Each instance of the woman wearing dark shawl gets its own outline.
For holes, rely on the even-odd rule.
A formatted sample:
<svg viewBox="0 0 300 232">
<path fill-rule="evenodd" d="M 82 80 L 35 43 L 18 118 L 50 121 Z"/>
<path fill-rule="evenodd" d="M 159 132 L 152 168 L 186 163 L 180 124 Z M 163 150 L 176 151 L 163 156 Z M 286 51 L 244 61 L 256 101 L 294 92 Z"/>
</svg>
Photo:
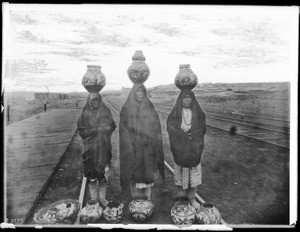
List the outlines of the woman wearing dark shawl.
<svg viewBox="0 0 300 232">
<path fill-rule="evenodd" d="M 89 189 L 91 197 L 89 204 L 95 204 L 99 201 L 103 206 L 107 206 L 106 192 L 108 177 L 108 172 L 111 162 L 112 155 L 111 150 L 111 136 L 116 127 L 114 120 L 110 111 L 103 101 L 99 93 L 90 93 L 87 102 L 77 123 L 80 137 L 82 137 L 84 147 L 82 157 L 83 157 L 84 173 L 85 177 L 89 178 Z"/>
<path fill-rule="evenodd" d="M 164 181 L 164 157 L 161 132 L 161 127 L 158 115 L 153 105 L 148 98 L 145 86 L 142 84 L 134 84 L 126 102 L 123 106 L 120 115 L 119 137 L 120 141 L 120 179 L 123 192 L 126 192 L 130 186 L 131 194 L 133 199 L 145 196 L 150 200 L 151 192 L 151 187 L 153 186 L 158 173 Z"/>
<path fill-rule="evenodd" d="M 201 161 L 201 157 L 204 146 L 204 135 L 206 132 L 206 128 L 205 115 L 195 97 L 193 92 L 189 90 L 184 90 L 179 95 L 176 103 L 167 119 L 167 130 L 169 135 L 170 145 L 174 160 L 174 181 L 177 188 L 179 197 L 183 197 L 186 196 L 189 200 L 192 206 L 197 209 L 200 205 L 196 202 L 195 197 L 196 189 L 202 182 Z"/>
</svg>

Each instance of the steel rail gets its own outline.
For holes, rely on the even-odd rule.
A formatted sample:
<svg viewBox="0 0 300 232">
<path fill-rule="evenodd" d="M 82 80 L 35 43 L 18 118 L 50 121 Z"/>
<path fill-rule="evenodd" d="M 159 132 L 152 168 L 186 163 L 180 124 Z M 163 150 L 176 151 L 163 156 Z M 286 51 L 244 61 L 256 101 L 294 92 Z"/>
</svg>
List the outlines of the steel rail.
<svg viewBox="0 0 300 232">
<path fill-rule="evenodd" d="M 237 116 L 241 116 L 251 118 L 253 118 L 267 120 L 278 121 L 288 123 L 291 121 L 287 120 L 278 118 L 267 117 L 259 116 L 246 115 L 240 114 L 235 114 L 219 112 L 212 110 L 208 110 L 204 108 L 201 109 L 203 109 L 207 112 L 217 113 L 231 116 L 233 115 Z M 172 107 L 170 107 L 159 105 L 159 107 L 169 109 Z"/>
<path fill-rule="evenodd" d="M 217 120 L 229 122 L 246 126 L 252 127 L 254 128 L 266 130 L 282 134 L 286 134 L 288 135 L 290 134 L 285 131 L 280 131 L 275 129 L 267 128 L 268 127 L 278 128 L 280 129 L 287 128 L 289 131 L 289 128 L 285 126 L 281 126 L 270 124 L 258 122 L 251 121 L 238 119 L 234 118 L 231 118 L 223 116 L 210 114 L 206 114 L 207 118 L 211 118 Z M 170 108 L 168 107 L 163 106 L 159 105 L 155 105 L 156 108 L 161 108 L 170 111 Z M 258 124 L 256 125 L 251 125 L 251 123 L 254 124 Z M 263 125 L 261 126 L 256 126 L 258 125 Z"/>
<path fill-rule="evenodd" d="M 82 209 L 85 192 L 87 179 L 85 176 L 83 176 L 81 188 L 79 198 L 80 208 L 78 213 L 74 224 L 79 224 L 80 222 L 80 210 Z"/>
</svg>

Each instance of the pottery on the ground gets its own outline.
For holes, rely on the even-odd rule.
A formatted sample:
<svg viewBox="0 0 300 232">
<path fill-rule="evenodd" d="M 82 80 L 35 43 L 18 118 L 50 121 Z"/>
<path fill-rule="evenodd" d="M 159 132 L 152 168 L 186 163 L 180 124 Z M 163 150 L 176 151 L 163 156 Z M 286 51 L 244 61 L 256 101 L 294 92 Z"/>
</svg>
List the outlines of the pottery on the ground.
<svg viewBox="0 0 300 232">
<path fill-rule="evenodd" d="M 100 219 L 102 215 L 103 210 L 99 204 L 98 202 L 95 204 L 87 204 L 82 210 L 81 208 L 80 214 L 80 218 L 82 223 L 86 224 L 91 223 L 97 223 Z"/>
<path fill-rule="evenodd" d="M 154 209 L 154 205 L 152 201 L 151 200 L 139 199 L 133 199 L 129 204 L 129 212 L 133 220 L 140 222 L 148 220 L 151 215 L 152 214 Z"/>
<path fill-rule="evenodd" d="M 132 63 L 129 67 L 127 71 L 129 78 L 133 83 L 139 83 L 141 84 L 145 82 L 148 78 L 150 74 L 150 70 L 146 63 L 145 62 L 145 57 L 142 52 L 143 51 L 137 50 L 133 56 L 132 59 Z"/>
<path fill-rule="evenodd" d="M 123 215 L 123 209 L 124 205 L 123 204 L 116 201 L 110 201 L 106 207 L 103 212 L 103 215 L 106 221 L 106 222 L 111 223 L 118 223 L 122 221 Z"/>
<path fill-rule="evenodd" d="M 82 84 L 88 92 L 93 93 L 97 93 L 101 91 L 105 85 L 106 83 L 106 79 L 105 75 L 101 72 L 101 66 L 97 65 L 87 65 L 87 71 L 83 77 L 82 80 Z"/>
<path fill-rule="evenodd" d="M 197 218 L 200 224 L 220 224 L 221 222 L 221 215 L 218 209 L 211 203 L 210 203 L 206 202 L 208 203 L 203 203 L 201 206 L 197 211 Z"/>
<path fill-rule="evenodd" d="M 192 90 L 198 83 L 198 79 L 196 75 L 191 69 L 189 64 L 183 64 L 179 66 L 179 71 L 175 78 L 175 85 L 181 90 Z"/>
<path fill-rule="evenodd" d="M 196 216 L 196 212 L 194 208 L 191 206 L 187 200 L 179 200 L 181 201 L 176 201 L 174 206 L 171 210 L 171 217 L 174 223 L 178 225 L 190 225 L 194 223 L 195 221 Z"/>
<path fill-rule="evenodd" d="M 80 204 L 77 200 L 69 199 L 65 199 L 63 200 L 57 201 L 39 210 L 34 216 L 34 221 L 39 224 L 73 224 L 76 218 L 76 216 L 80 208 Z"/>
</svg>

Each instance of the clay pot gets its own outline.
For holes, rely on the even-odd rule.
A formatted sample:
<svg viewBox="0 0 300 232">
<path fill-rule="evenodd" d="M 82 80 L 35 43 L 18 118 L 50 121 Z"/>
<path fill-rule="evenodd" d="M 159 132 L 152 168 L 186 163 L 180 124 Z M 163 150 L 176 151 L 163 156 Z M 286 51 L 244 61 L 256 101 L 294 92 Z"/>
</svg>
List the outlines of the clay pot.
<svg viewBox="0 0 300 232">
<path fill-rule="evenodd" d="M 174 223 L 178 225 L 190 225 L 194 223 L 196 218 L 196 212 L 194 208 L 189 204 L 188 200 L 179 200 L 181 201 L 176 201 L 174 206 L 171 210 L 171 217 Z"/>
<path fill-rule="evenodd" d="M 39 224 L 73 224 L 76 218 L 78 212 L 80 208 L 80 204 L 79 201 L 71 199 L 65 199 L 58 201 L 54 202 L 47 206 L 46 206 L 38 211 L 34 216 L 34 221 Z"/>
<path fill-rule="evenodd" d="M 105 76 L 101 71 L 101 66 L 97 65 L 87 65 L 87 71 L 83 77 L 82 82 L 82 84 L 88 92 L 93 93 L 97 93 L 101 91 L 105 85 L 106 84 L 106 80 Z"/>
<path fill-rule="evenodd" d="M 106 207 L 103 212 L 103 215 L 106 221 L 106 222 L 111 223 L 118 223 L 122 221 L 123 215 L 123 209 L 124 205 L 123 204 L 116 201 L 110 201 Z"/>
<path fill-rule="evenodd" d="M 145 58 L 142 52 L 143 51 L 137 50 L 133 56 L 132 59 L 132 63 L 129 67 L 127 71 L 129 78 L 134 84 L 139 83 L 141 84 L 145 82 L 148 78 L 150 74 L 150 70 L 146 63 L 145 62 Z"/>
<path fill-rule="evenodd" d="M 100 206 L 98 202 L 95 204 L 87 204 L 80 212 L 80 216 L 81 222 L 86 224 L 91 223 L 97 223 L 100 219 L 102 215 L 103 210 Z"/>
<path fill-rule="evenodd" d="M 132 200 L 129 204 L 129 212 L 133 220 L 137 221 L 138 222 L 142 222 L 148 220 L 153 212 L 154 208 L 154 205 L 152 201 L 151 200 L 139 199 L 134 199 L 136 200 Z"/>
<path fill-rule="evenodd" d="M 179 71 L 175 78 L 175 85 L 181 90 L 186 90 L 184 89 L 191 90 L 198 84 L 198 79 L 196 75 L 191 69 L 189 64 L 183 64 L 179 66 Z"/>
<path fill-rule="evenodd" d="M 199 209 L 197 211 L 197 218 L 200 224 L 220 224 L 221 222 L 221 217 L 220 213 L 216 207 L 211 203 L 203 203 Z"/>
</svg>

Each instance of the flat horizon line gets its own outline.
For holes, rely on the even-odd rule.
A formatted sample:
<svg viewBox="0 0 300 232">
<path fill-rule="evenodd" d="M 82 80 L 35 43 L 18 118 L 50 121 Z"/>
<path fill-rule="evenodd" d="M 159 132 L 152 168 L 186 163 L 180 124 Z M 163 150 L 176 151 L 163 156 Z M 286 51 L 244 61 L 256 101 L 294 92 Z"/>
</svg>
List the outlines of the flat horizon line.
<svg viewBox="0 0 300 232">
<path fill-rule="evenodd" d="M 275 81 L 273 82 L 203 82 L 198 84 L 197 86 L 206 85 L 217 85 L 222 84 L 227 85 L 238 84 L 242 85 L 249 84 L 263 84 L 272 83 L 277 84 L 282 83 L 290 83 L 290 81 Z M 4 92 L 11 93 L 19 92 L 36 93 L 47 93 L 46 91 L 42 91 L 24 90 L 18 90 L 8 91 L 10 90 L 5 91 L 5 88 L 3 88 L 2 93 Z M 124 87 L 124 86 L 117 89 L 109 89 L 101 91 L 100 92 L 102 93 L 114 91 L 121 91 L 123 88 L 128 89 L 132 88 L 130 87 Z M 55 91 L 49 93 L 89 93 L 86 91 L 68 91 L 64 92 Z M 169 84 L 165 84 L 148 87 L 148 89 L 150 89 L 158 87 L 173 85 L 175 86 L 174 82 Z"/>
</svg>

